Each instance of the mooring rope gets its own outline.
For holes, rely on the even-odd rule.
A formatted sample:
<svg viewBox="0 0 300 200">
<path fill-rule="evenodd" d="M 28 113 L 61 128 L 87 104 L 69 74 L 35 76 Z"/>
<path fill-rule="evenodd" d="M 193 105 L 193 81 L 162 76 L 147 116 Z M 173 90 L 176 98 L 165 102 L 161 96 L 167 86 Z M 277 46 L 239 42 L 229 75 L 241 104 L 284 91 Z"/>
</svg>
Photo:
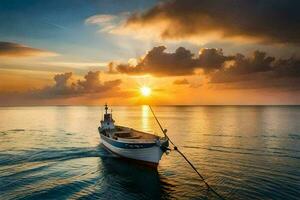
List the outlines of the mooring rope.
<svg viewBox="0 0 300 200">
<path fill-rule="evenodd" d="M 205 184 L 208 189 L 210 190 L 220 198 L 225 200 L 225 198 L 223 197 L 216 191 L 206 182 L 204 178 L 196 168 L 189 160 L 178 148 L 172 141 L 167 134 L 167 130 L 163 128 L 156 116 L 150 105 L 149 106 L 149 107 L 155 119 L 164 135 L 170 142 L 174 147 L 174 150 L 178 152 L 192 168 L 198 175 Z"/>
</svg>

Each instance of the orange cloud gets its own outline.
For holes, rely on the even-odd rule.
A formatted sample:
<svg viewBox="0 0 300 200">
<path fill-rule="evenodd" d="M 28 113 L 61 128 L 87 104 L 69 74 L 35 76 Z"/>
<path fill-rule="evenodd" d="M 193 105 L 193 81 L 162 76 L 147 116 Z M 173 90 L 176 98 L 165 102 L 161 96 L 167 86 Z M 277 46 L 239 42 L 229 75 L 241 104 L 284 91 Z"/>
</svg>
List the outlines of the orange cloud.
<svg viewBox="0 0 300 200">
<path fill-rule="evenodd" d="M 185 85 L 189 84 L 189 81 L 188 80 L 184 78 L 185 79 L 179 79 L 174 81 L 173 84 L 178 85 Z"/>
<path fill-rule="evenodd" d="M 0 57 L 18 57 L 37 56 L 54 56 L 58 54 L 51 52 L 35 48 L 34 48 L 19 44 L 10 42 L 6 42 L 0 41 Z"/>
</svg>

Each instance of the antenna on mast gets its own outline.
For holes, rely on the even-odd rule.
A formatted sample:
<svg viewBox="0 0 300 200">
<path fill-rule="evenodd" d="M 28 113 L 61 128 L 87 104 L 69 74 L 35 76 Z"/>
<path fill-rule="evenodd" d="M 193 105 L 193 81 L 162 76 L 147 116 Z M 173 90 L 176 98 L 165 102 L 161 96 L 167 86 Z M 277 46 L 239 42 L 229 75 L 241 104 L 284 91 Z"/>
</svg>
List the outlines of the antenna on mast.
<svg viewBox="0 0 300 200">
<path fill-rule="evenodd" d="M 105 105 L 105 114 L 107 114 L 108 106 L 106 102 Z"/>
</svg>

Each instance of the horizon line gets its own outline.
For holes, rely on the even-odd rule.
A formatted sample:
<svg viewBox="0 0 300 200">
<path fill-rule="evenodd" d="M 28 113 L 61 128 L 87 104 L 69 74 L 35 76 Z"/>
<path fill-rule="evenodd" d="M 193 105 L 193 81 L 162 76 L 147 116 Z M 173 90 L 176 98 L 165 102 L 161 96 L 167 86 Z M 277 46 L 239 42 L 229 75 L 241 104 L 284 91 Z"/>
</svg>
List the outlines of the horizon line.
<svg viewBox="0 0 300 200">
<path fill-rule="evenodd" d="M 212 106 L 210 107 L 217 106 L 300 106 L 300 104 L 153 104 L 150 106 L 169 107 L 187 107 L 191 106 L 190 107 L 196 106 L 194 107 L 201 106 Z M 59 105 L 0 105 L 0 107 L 97 107 L 104 106 L 104 104 L 102 105 L 70 105 L 72 104 L 61 105 L 57 104 Z M 112 104 L 109 106 L 119 106 L 117 107 L 126 106 L 130 107 L 141 106 L 148 106 L 149 104 L 128 105 L 124 104 L 125 105 L 120 104 Z"/>
</svg>

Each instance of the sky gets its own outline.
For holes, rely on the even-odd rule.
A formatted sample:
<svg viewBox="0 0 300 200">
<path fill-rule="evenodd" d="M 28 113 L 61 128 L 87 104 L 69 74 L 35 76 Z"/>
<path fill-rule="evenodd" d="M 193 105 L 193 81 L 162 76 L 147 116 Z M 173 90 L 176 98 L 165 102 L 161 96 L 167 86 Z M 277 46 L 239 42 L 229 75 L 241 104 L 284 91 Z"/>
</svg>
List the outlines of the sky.
<svg viewBox="0 0 300 200">
<path fill-rule="evenodd" d="M 47 105 L 101 105 L 105 103 L 116 105 L 137 105 L 144 104 L 167 105 L 281 105 L 300 104 L 300 14 L 299 10 L 300 2 L 296 0 L 130 0 L 54 0 L 50 1 L 38 0 L 0 0 L 0 106 Z M 152 90 L 149 94 L 143 95 L 141 88 Z"/>
</svg>

